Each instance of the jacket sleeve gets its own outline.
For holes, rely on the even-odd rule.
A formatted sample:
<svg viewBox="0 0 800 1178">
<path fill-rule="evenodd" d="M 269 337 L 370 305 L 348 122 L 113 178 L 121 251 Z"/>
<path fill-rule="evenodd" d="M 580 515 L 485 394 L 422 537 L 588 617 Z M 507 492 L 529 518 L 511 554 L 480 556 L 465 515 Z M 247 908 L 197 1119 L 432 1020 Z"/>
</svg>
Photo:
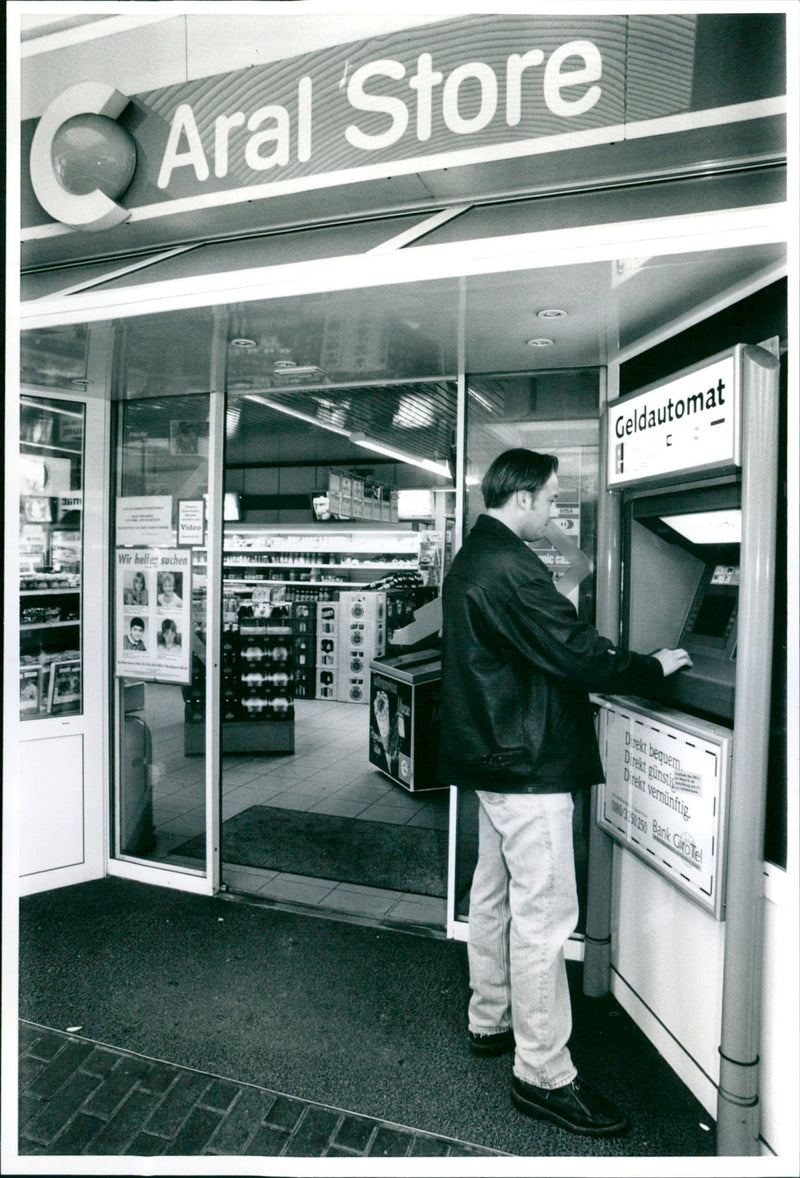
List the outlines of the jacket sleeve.
<svg viewBox="0 0 800 1178">
<path fill-rule="evenodd" d="M 571 685 L 589 691 L 616 693 L 631 691 L 656 694 L 664 683 L 662 665 L 654 657 L 630 651 L 601 636 L 595 628 L 579 619 L 572 604 L 547 580 L 543 577 L 527 581 L 515 591 L 505 604 L 498 621 L 498 633 L 528 661 L 544 672 L 570 681 Z"/>
</svg>

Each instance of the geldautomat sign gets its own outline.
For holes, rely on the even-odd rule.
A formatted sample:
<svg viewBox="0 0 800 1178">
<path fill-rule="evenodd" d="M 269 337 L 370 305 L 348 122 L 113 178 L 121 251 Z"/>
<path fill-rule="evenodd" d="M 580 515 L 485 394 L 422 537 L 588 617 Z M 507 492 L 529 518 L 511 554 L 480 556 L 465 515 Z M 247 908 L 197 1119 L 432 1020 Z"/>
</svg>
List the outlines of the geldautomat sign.
<svg viewBox="0 0 800 1178">
<path fill-rule="evenodd" d="M 741 364 L 741 345 L 702 364 L 693 366 L 670 379 L 608 404 L 608 486 L 617 487 L 666 475 L 740 465 Z"/>
<path fill-rule="evenodd" d="M 784 90 L 782 37 L 746 77 L 709 79 L 699 58 L 705 17 L 695 15 L 570 17 L 505 15 L 464 17 L 134 95 L 121 94 L 110 79 L 96 77 L 62 92 L 40 119 L 23 125 L 23 158 L 27 149 L 31 166 L 23 179 L 23 229 L 53 221 L 88 230 L 101 230 L 129 218 L 142 219 L 209 203 L 226 204 L 290 192 L 605 144 L 709 124 L 702 111 L 728 109 L 727 121 L 781 113 Z"/>
</svg>

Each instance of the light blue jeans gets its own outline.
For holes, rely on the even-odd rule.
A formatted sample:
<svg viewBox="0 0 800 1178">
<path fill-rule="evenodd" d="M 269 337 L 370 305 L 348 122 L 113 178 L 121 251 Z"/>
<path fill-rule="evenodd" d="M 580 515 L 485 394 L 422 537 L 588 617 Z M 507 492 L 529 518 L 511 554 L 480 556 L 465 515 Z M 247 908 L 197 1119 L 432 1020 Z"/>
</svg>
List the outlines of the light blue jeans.
<svg viewBox="0 0 800 1178">
<path fill-rule="evenodd" d="M 573 801 L 571 793 L 509 794 L 479 791 L 479 853 L 470 893 L 468 954 L 472 995 L 469 1007 L 469 1030 L 480 1034 L 495 1033 L 513 1026 L 516 1044 L 514 1071 L 518 1077 L 541 1088 L 552 1089 L 570 1083 L 577 1073 L 566 1045 L 573 1026 L 563 947 L 576 926 L 578 913 L 572 830 Z"/>
</svg>

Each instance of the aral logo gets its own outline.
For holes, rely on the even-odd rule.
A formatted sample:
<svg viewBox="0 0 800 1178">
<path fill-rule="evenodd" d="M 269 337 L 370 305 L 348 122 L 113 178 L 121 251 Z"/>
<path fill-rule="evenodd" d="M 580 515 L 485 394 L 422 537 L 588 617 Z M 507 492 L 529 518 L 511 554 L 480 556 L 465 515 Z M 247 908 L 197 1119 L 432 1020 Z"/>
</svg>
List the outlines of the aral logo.
<svg viewBox="0 0 800 1178">
<path fill-rule="evenodd" d="M 30 157 L 30 175 L 33 188 L 40 205 L 56 220 L 73 228 L 94 231 L 106 229 L 127 220 L 130 211 L 115 201 L 129 188 L 136 166 L 136 147 L 132 136 L 116 121 L 130 100 L 107 83 L 91 82 L 72 86 L 53 101 L 40 119 L 32 141 Z"/>
</svg>

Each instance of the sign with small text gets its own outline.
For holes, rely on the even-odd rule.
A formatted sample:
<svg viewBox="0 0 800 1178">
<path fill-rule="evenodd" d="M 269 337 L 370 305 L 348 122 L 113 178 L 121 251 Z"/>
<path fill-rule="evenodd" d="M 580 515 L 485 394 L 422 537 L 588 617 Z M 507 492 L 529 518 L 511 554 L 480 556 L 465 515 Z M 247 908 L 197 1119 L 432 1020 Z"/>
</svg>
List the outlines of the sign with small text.
<svg viewBox="0 0 800 1178">
<path fill-rule="evenodd" d="M 654 477 L 739 463 L 739 413 L 740 361 L 737 348 L 699 367 L 693 368 L 653 387 L 608 404 L 608 487 L 618 487 Z"/>
<path fill-rule="evenodd" d="M 732 737 L 730 730 L 667 709 L 647 709 L 628 699 L 597 697 L 592 700 L 600 706 L 600 745 L 606 780 L 598 792 L 598 824 L 617 842 L 627 848 L 720 920 L 723 905 L 724 821 Z"/>
<path fill-rule="evenodd" d="M 127 496 L 118 498 L 116 502 L 116 540 L 119 545 L 167 545 L 172 543 L 173 536 L 172 525 L 172 495 L 157 495 L 155 496 Z"/>
<path fill-rule="evenodd" d="M 203 499 L 194 500 L 182 499 L 178 501 L 178 529 L 177 542 L 179 546 L 202 546 L 204 542 L 205 528 L 205 505 Z"/>
</svg>

